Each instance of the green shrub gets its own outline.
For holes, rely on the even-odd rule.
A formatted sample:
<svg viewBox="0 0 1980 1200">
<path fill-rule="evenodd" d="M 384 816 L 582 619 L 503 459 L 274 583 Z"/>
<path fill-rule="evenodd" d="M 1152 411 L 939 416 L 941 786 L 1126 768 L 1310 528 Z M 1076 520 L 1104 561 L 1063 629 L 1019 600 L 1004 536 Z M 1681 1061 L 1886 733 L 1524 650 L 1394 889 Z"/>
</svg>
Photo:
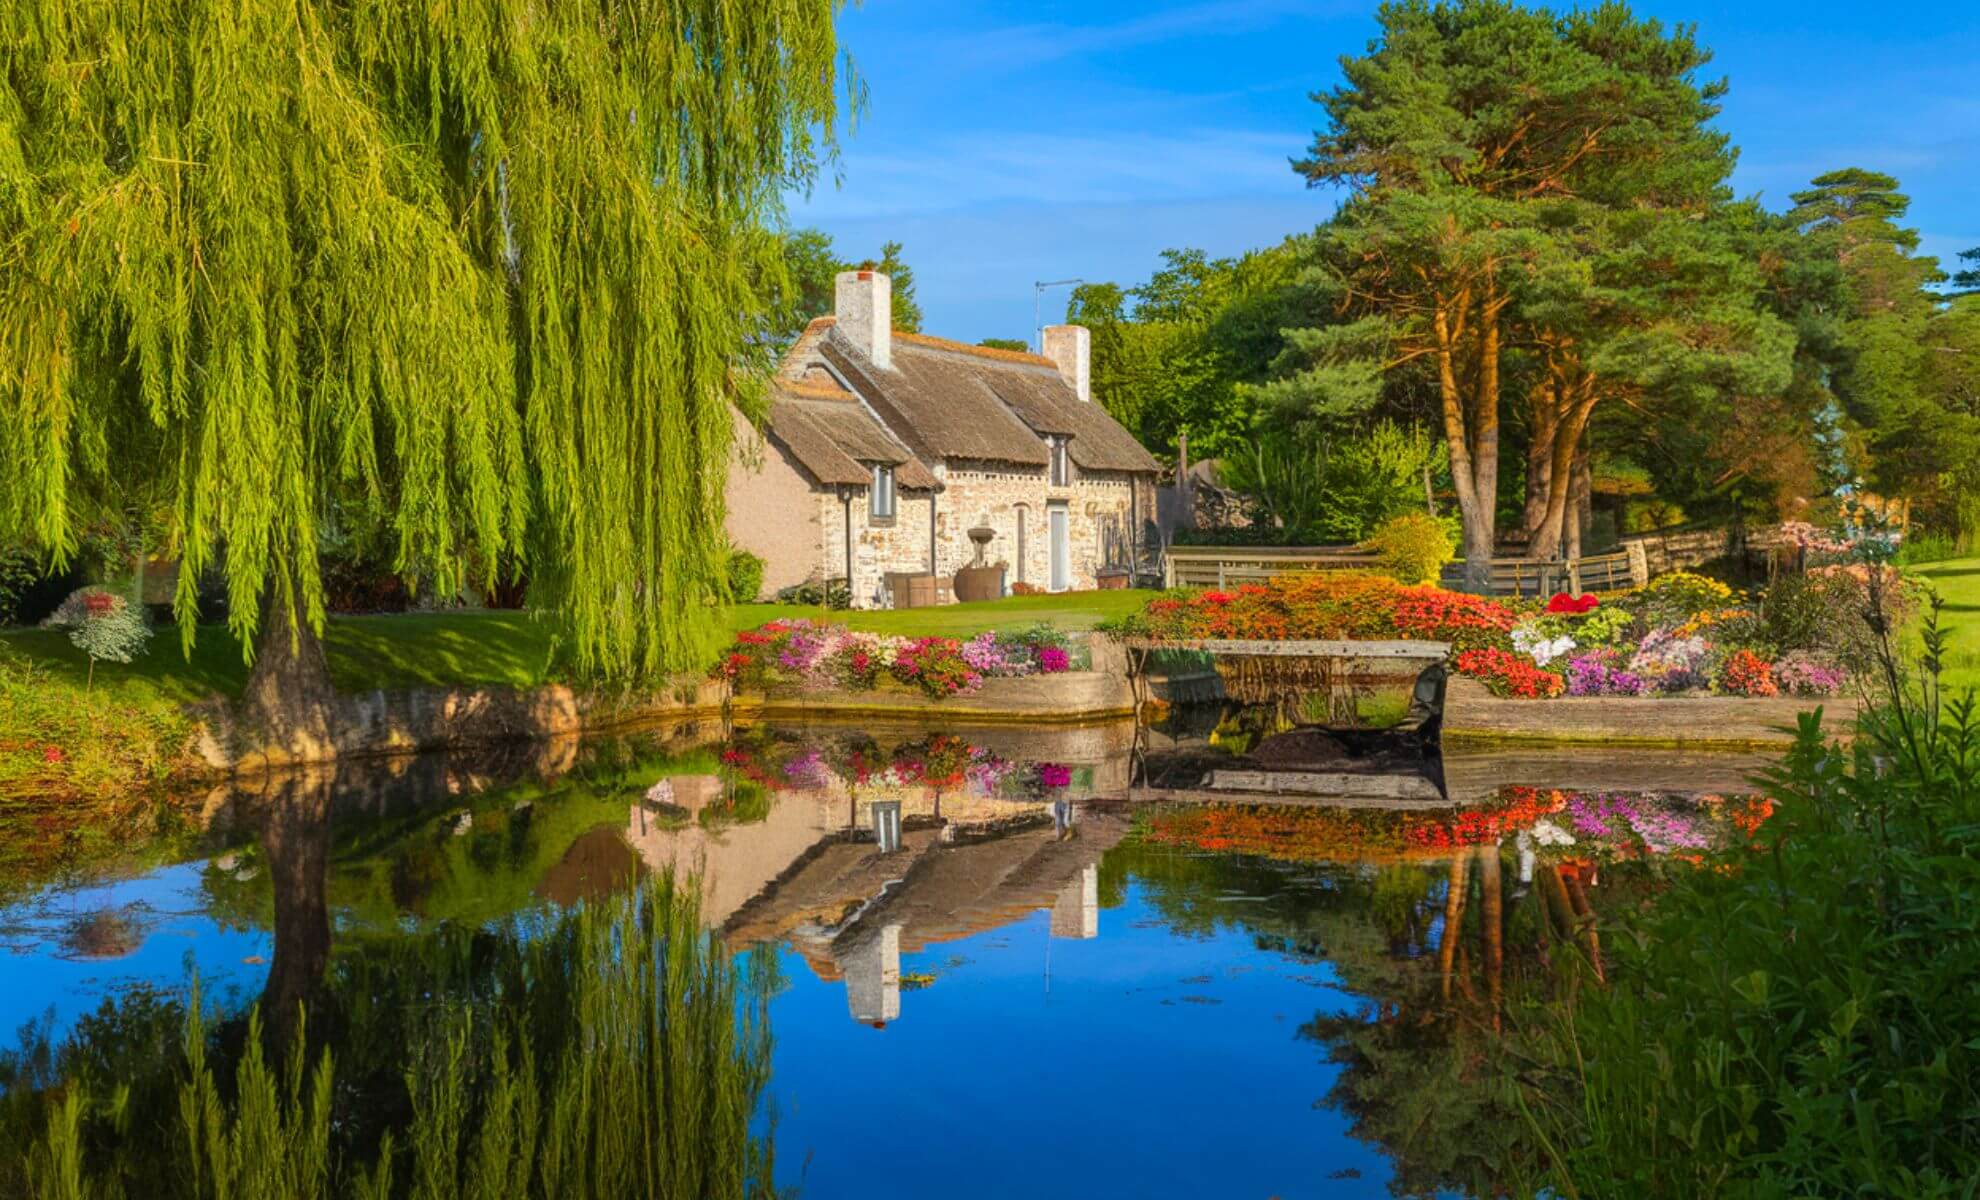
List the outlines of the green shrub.
<svg viewBox="0 0 1980 1200">
<path fill-rule="evenodd" d="M 821 582 L 814 580 L 790 586 L 778 591 L 775 596 L 776 603 L 789 605 L 820 606 L 836 610 L 850 609 L 850 591 L 846 580 L 841 577 Z"/>
<path fill-rule="evenodd" d="M 1901 544 L 1894 561 L 1900 566 L 1921 565 L 1947 561 L 1963 557 L 1964 551 L 1958 539 L 1950 535 L 1935 533 L 1927 533 L 1908 538 Z"/>
<path fill-rule="evenodd" d="M 1868 599 L 1863 581 L 1844 571 L 1813 574 L 1791 574 L 1778 577 L 1761 598 L 1760 615 L 1764 638 L 1776 651 L 1815 650 L 1859 675 L 1874 663 L 1876 640 L 1866 617 Z"/>
<path fill-rule="evenodd" d="M 1971 696 L 1943 704 L 1929 685 L 1918 695 L 1864 715 L 1853 747 L 1824 744 L 1817 715 L 1804 716 L 1793 750 L 1764 779 L 1775 814 L 1760 831 L 1766 841 L 1717 869 L 1679 874 L 1657 904 L 1601 939 L 1610 950 L 1608 987 L 1586 990 L 1579 1003 L 1538 1019 L 1531 1062 L 1515 1086 L 1550 1159 L 1544 1194 L 1567 1196 L 1971 1196 L 1980 1168 L 1980 952 L 1974 907 L 1980 860 L 1980 715 Z M 1945 654 L 1933 620 L 1924 635 L 1927 667 Z"/>
<path fill-rule="evenodd" d="M 765 564 L 762 558 L 746 550 L 731 549 L 727 564 L 727 583 L 730 599 L 735 603 L 754 603 L 761 594 Z"/>
<path fill-rule="evenodd" d="M 1437 582 L 1443 566 L 1454 557 L 1456 546 L 1441 521 L 1426 513 L 1416 512 L 1393 516 L 1382 522 L 1364 545 L 1379 554 L 1383 571 L 1400 582 L 1411 585 Z"/>
</svg>

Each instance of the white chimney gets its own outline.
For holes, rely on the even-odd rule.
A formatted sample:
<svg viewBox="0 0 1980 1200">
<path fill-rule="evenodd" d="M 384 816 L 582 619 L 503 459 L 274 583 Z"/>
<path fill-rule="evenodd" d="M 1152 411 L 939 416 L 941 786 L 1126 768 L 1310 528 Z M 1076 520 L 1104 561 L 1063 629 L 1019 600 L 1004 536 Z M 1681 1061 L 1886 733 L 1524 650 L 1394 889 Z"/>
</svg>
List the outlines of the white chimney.
<svg viewBox="0 0 1980 1200">
<path fill-rule="evenodd" d="M 869 270 L 853 270 L 838 273 L 835 279 L 835 306 L 836 328 L 875 365 L 881 368 L 891 368 L 891 280 L 885 273 Z"/>
<path fill-rule="evenodd" d="M 1088 329 L 1079 325 L 1065 324 L 1046 327 L 1043 332 L 1043 355 L 1052 360 L 1060 373 L 1082 401 L 1091 401 L 1090 376 L 1090 334 Z"/>
</svg>

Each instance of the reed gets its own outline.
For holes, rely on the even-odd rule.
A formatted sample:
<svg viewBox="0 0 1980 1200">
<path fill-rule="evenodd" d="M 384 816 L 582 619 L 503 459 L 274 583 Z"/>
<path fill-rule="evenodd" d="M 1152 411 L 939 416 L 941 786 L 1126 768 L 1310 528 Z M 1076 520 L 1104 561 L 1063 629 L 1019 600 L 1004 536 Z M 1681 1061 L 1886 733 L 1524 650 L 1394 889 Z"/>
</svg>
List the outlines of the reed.
<svg viewBox="0 0 1980 1200">
<path fill-rule="evenodd" d="M 771 1192 L 771 1140 L 753 1130 L 770 1063 L 767 1007 L 775 970 L 757 957 L 738 963 L 701 930 L 694 892 L 662 876 L 613 899 L 499 931 L 468 931 L 471 944 L 432 947 L 433 972 L 386 1005 L 350 993 L 376 983 L 379 974 L 362 968 L 332 982 L 327 1003 L 358 1058 L 394 1046 L 403 1070 L 383 1084 L 361 1072 L 341 1077 L 329 1048 L 306 1049 L 312 1034 L 304 1025 L 278 1054 L 266 1053 L 259 1012 L 250 1012 L 231 1063 L 221 1049 L 230 1041 L 192 992 L 177 1057 L 177 1111 L 137 1110 L 130 1098 L 156 1089 L 70 1079 L 41 1090 L 40 1127 L 21 1161 L 23 1192 L 39 1200 L 99 1200 L 166 1195 L 199 1200 L 292 1200 L 310 1197 L 435 1200 L 747 1197 Z M 71 1045 L 62 1061 L 103 1060 L 101 1052 Z M 380 1126 L 377 1112 L 403 1114 Z"/>
</svg>

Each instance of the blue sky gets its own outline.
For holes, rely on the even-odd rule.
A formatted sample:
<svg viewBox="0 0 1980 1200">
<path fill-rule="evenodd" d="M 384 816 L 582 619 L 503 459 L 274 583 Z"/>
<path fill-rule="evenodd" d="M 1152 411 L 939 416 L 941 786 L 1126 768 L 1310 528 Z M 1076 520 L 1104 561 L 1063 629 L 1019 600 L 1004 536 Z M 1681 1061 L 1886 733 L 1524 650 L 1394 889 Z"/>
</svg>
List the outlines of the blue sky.
<svg viewBox="0 0 1980 1200">
<path fill-rule="evenodd" d="M 1315 226 L 1333 207 L 1332 193 L 1308 191 L 1287 165 L 1308 144 L 1319 113 L 1308 94 L 1338 81 L 1338 56 L 1361 51 L 1373 33 L 1375 0 L 1166 0 L 1160 3 L 987 0 L 869 0 L 842 13 L 840 35 L 870 93 L 857 127 L 843 133 L 838 175 L 791 202 L 791 221 L 827 230 L 847 256 L 873 255 L 887 238 L 904 242 L 929 332 L 964 339 L 1030 335 L 1033 280 L 1072 277 L 1133 283 L 1147 277 L 1163 247 L 1192 246 L 1227 255 Z M 1695 21 L 1732 89 L 1720 120 L 1742 150 L 1735 186 L 1777 208 L 1813 175 L 1846 164 L 1885 170 L 1901 178 L 1928 251 L 1949 260 L 1956 250 L 1980 244 L 1980 4 L 1850 4 L 1683 0 L 1636 6 L 1666 21 Z M 1047 321 L 1063 312 L 1063 291 L 1047 298 Z"/>
</svg>

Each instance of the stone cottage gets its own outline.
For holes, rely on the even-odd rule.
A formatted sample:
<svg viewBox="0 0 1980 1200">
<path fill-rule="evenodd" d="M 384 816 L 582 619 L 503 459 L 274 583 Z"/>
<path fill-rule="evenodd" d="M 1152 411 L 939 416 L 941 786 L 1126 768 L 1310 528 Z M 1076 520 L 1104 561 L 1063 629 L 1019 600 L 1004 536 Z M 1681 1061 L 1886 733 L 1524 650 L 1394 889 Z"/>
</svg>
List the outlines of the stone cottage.
<svg viewBox="0 0 1980 1200">
<path fill-rule="evenodd" d="M 1144 525 L 1153 519 L 1157 462 L 1090 395 L 1088 330 L 1075 325 L 1045 329 L 1043 355 L 986 348 L 891 329 L 891 280 L 879 271 L 847 271 L 836 277 L 835 315 L 814 320 L 783 360 L 762 434 L 740 419 L 727 490 L 731 541 L 764 559 L 766 594 L 806 581 L 848 578 L 854 606 L 874 607 L 896 602 L 889 578 L 932 575 L 945 583 L 978 555 L 971 531 L 988 531 L 982 561 L 1003 567 L 1003 589 L 1080 590 L 1128 580 Z"/>
</svg>

